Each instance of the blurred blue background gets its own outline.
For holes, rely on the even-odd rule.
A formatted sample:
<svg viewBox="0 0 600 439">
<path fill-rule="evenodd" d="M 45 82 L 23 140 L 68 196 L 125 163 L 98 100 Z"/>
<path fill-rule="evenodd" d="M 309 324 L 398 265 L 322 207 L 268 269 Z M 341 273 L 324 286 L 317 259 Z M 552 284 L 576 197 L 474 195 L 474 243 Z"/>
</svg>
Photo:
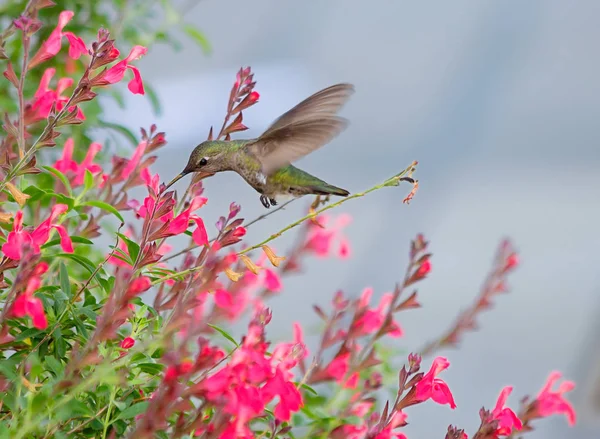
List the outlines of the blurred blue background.
<svg viewBox="0 0 600 439">
<path fill-rule="evenodd" d="M 146 99 L 130 95 L 126 112 L 111 106 L 114 119 L 136 130 L 156 122 L 169 141 L 152 170 L 168 180 L 182 169 L 192 148 L 206 138 L 210 125 L 221 125 L 230 88 L 240 66 L 252 65 L 261 102 L 243 115 L 250 130 L 239 137 L 256 136 L 279 115 L 319 89 L 340 81 L 354 82 L 357 92 L 342 113 L 352 121 L 350 127 L 329 145 L 298 162 L 303 169 L 352 192 L 368 188 L 418 160 L 419 191 L 410 206 L 401 203 L 409 187 L 386 188 L 360 200 L 351 201 L 339 209 L 354 216 L 347 230 L 354 254 L 350 261 L 308 259 L 305 265 L 308 275 L 285 278 L 285 292 L 270 301 L 275 315 L 268 331 L 277 340 L 290 339 L 292 320 L 299 320 L 305 328 L 317 328 L 312 303 L 327 306 L 337 288 L 355 297 L 366 286 L 374 286 L 377 296 L 391 289 L 404 272 L 410 240 L 421 231 L 431 241 L 433 272 L 419 287 L 423 308 L 398 316 L 406 337 L 392 341 L 398 349 L 416 349 L 448 327 L 458 311 L 470 303 L 485 277 L 501 237 L 511 237 L 521 256 L 521 266 L 510 279 L 511 293 L 496 298 L 494 309 L 480 318 L 481 330 L 466 336 L 459 350 L 442 351 L 452 364 L 443 377 L 450 385 L 458 406 L 456 411 L 431 403 L 407 409 L 410 425 L 404 430 L 410 439 L 443 438 L 450 422 L 473 433 L 479 424 L 478 411 L 482 405 L 492 409 L 501 388 L 511 383 L 515 388 L 509 404 L 516 409 L 521 395 L 537 393 L 551 370 L 559 369 L 578 386 L 570 396 L 578 412 L 578 427 L 569 429 L 563 416 L 540 422 L 530 438 L 600 438 L 599 248 L 600 244 L 600 136 L 598 126 L 600 99 L 598 50 L 600 1 L 475 1 L 431 2 L 338 0 L 290 2 L 278 0 L 231 1 L 209 0 L 175 3 L 186 11 L 185 20 L 202 28 L 214 50 L 209 57 L 187 38 L 180 53 L 159 45 L 138 63 L 144 79 L 155 86 L 165 111 L 155 118 Z M 233 173 L 213 176 L 205 185 L 209 202 L 201 214 L 212 225 L 233 200 L 242 204 L 242 216 L 250 219 L 265 212 L 255 192 Z M 302 215 L 310 200 L 305 198 L 248 230 L 248 243 L 256 242 Z M 293 231 L 274 244 L 281 254 L 293 242 Z M 189 177 L 175 187 L 181 191 L 187 186 Z"/>
</svg>

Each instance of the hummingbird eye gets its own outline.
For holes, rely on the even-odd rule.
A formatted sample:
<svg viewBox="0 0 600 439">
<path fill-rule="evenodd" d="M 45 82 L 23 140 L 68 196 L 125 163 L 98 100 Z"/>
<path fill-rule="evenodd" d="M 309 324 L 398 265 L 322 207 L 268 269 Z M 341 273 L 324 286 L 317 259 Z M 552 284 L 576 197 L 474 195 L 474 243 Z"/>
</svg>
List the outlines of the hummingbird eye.
<svg viewBox="0 0 600 439">
<path fill-rule="evenodd" d="M 207 158 L 202 158 L 199 163 L 200 166 L 205 166 L 208 162 Z"/>
</svg>

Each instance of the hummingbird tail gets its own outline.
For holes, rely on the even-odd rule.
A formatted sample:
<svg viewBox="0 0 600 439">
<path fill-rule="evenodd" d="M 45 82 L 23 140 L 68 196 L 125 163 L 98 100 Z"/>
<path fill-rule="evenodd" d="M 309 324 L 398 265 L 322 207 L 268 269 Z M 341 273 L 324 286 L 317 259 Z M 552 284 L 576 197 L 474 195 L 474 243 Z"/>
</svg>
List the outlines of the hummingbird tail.
<svg viewBox="0 0 600 439">
<path fill-rule="evenodd" d="M 345 197 L 349 195 L 349 191 L 332 185 L 325 185 L 327 186 L 322 186 L 310 188 L 313 190 L 313 194 L 318 195 L 335 195 Z"/>
</svg>

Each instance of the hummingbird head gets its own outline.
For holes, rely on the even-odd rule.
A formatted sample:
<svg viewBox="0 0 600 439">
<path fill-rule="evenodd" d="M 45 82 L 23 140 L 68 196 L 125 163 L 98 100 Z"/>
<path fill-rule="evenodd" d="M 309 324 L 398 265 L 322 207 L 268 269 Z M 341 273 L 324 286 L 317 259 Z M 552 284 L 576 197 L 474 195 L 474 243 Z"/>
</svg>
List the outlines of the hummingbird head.
<svg viewBox="0 0 600 439">
<path fill-rule="evenodd" d="M 205 141 L 195 147 L 190 156 L 187 164 L 181 173 L 172 180 L 167 186 L 167 188 L 186 175 L 192 173 L 199 173 L 200 180 L 201 179 L 211 176 L 218 172 L 227 170 L 229 169 L 228 152 L 226 145 L 227 142 L 217 141 Z"/>
</svg>

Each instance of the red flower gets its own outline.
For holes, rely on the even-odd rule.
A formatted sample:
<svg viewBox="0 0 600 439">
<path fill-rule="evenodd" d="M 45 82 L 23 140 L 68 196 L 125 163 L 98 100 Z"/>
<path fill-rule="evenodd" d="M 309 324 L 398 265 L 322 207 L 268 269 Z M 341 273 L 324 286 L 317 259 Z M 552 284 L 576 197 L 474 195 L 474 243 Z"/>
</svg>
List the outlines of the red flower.
<svg viewBox="0 0 600 439">
<path fill-rule="evenodd" d="M 364 291 L 360 300 L 360 306 L 363 310 L 362 314 L 357 320 L 354 325 L 354 329 L 358 331 L 358 335 L 364 335 L 373 333 L 379 330 L 385 322 L 387 315 L 388 309 L 394 296 L 389 293 L 383 295 L 379 305 L 376 309 L 366 309 L 373 292 L 372 288 L 367 288 Z M 388 334 L 393 337 L 398 337 L 402 336 L 402 331 L 397 323 L 392 320 Z"/>
<path fill-rule="evenodd" d="M 415 275 L 419 278 L 421 278 L 427 275 L 431 270 L 431 263 L 429 259 L 429 258 L 423 262 L 417 270 Z"/>
<path fill-rule="evenodd" d="M 348 379 L 344 381 L 345 377 L 346 377 L 350 367 L 350 354 L 349 352 L 339 355 L 333 359 L 327 367 L 326 370 L 330 377 L 335 378 L 338 383 L 343 385 L 346 388 L 355 388 L 358 383 L 359 374 L 355 372 Z"/>
<path fill-rule="evenodd" d="M 64 32 L 62 31 L 67 24 L 74 16 L 74 12 L 66 10 L 60 13 L 58 24 L 46 41 L 43 42 L 39 50 L 32 58 L 29 63 L 29 69 L 55 56 L 60 51 L 62 43 L 62 38 L 63 36 L 67 38 L 69 42 L 69 58 L 78 59 L 82 54 L 87 52 L 87 49 L 83 40 L 79 37 L 70 32 Z"/>
<path fill-rule="evenodd" d="M 40 275 L 44 274 L 49 268 L 47 262 L 40 262 L 36 267 L 28 281 L 25 292 L 18 295 L 13 304 L 11 310 L 12 316 L 19 318 L 27 315 L 31 316 L 34 327 L 38 329 L 45 329 L 47 326 L 47 320 L 44 311 L 42 301 L 38 298 L 33 296 L 35 292 L 41 285 Z"/>
<path fill-rule="evenodd" d="M 134 78 L 128 83 L 128 87 L 131 92 L 135 94 L 144 94 L 144 88 L 141 76 L 137 68 L 130 64 L 130 62 L 137 59 L 146 54 L 147 48 L 137 45 L 132 48 L 128 56 L 124 59 L 120 61 L 112 67 L 99 74 L 97 77 L 92 79 L 92 86 L 102 86 L 116 83 L 122 80 L 127 69 L 131 70 L 134 76 Z"/>
<path fill-rule="evenodd" d="M 101 173 L 102 169 L 100 165 L 93 163 L 95 157 L 102 147 L 99 143 L 92 143 L 89 148 L 85 157 L 81 164 L 77 164 L 72 158 L 72 155 L 74 147 L 74 142 L 72 138 L 69 138 L 65 143 L 61 158 L 55 162 L 54 167 L 64 174 L 68 174 L 70 172 L 74 173 L 75 175 L 72 185 L 76 187 L 81 185 L 84 183 L 85 175 L 85 171 L 88 170 L 94 175 Z"/>
<path fill-rule="evenodd" d="M 120 344 L 120 347 L 124 349 L 129 349 L 133 347 L 135 343 L 135 340 L 131 337 L 125 337 Z"/>
<path fill-rule="evenodd" d="M 431 368 L 416 385 L 416 396 L 418 400 L 423 401 L 431 398 L 431 399 L 440 404 L 449 404 L 452 409 L 455 409 L 456 407 L 451 391 L 444 381 L 436 377 L 440 372 L 448 368 L 450 364 L 446 358 L 440 357 L 436 357 L 433 362 Z"/>
<path fill-rule="evenodd" d="M 29 232 L 23 230 L 23 211 L 18 211 L 15 215 L 13 225 L 13 230 L 8 234 L 6 243 L 3 244 L 2 251 L 6 257 L 16 260 L 20 260 L 21 256 L 21 250 L 25 244 L 32 244 L 31 236 Z"/>
<path fill-rule="evenodd" d="M 168 232 L 171 235 L 177 235 L 182 233 L 186 231 L 189 225 L 190 219 L 197 219 L 201 221 L 201 219 L 195 215 L 191 213 L 200 208 L 206 204 L 208 198 L 200 197 L 194 197 L 191 202 L 188 208 L 181 213 L 171 221 L 169 225 Z M 200 221 L 196 221 L 198 225 Z"/>
<path fill-rule="evenodd" d="M 127 291 L 127 297 L 133 297 L 139 294 L 148 290 L 151 286 L 151 282 L 150 278 L 144 276 L 140 276 L 131 282 Z"/>
<path fill-rule="evenodd" d="M 285 379 L 281 370 L 277 369 L 274 377 L 268 380 L 266 384 L 262 387 L 261 392 L 264 404 L 269 403 L 274 397 L 279 396 L 280 399 L 274 411 L 275 417 L 280 421 L 289 421 L 291 417 L 291 413 L 299 410 L 303 404 L 301 395 L 294 383 Z"/>
<path fill-rule="evenodd" d="M 570 425 L 575 425 L 576 419 L 576 414 L 574 409 L 570 402 L 563 398 L 564 393 L 568 392 L 574 389 L 575 385 L 572 381 L 565 381 L 560 384 L 557 391 L 552 391 L 552 387 L 563 375 L 559 372 L 555 371 L 550 374 L 546 383 L 538 395 L 535 402 L 537 415 L 540 417 L 546 417 L 555 414 L 565 414 Z"/>
<path fill-rule="evenodd" d="M 127 180 L 130 176 L 136 169 L 145 153 L 145 150 L 147 146 L 147 141 L 141 141 L 137 146 L 135 150 L 130 159 L 124 167 L 117 181 L 123 181 Z"/>
<path fill-rule="evenodd" d="M 194 216 L 193 220 L 196 222 L 197 227 L 192 234 L 193 241 L 196 245 L 201 246 L 207 245 L 209 241 L 206 229 L 203 221 L 201 217 Z"/>
<path fill-rule="evenodd" d="M 51 229 L 56 229 L 60 238 L 60 243 L 63 250 L 68 253 L 72 253 L 73 249 L 72 242 L 64 226 L 53 224 L 57 217 L 68 210 L 68 206 L 63 204 L 57 204 L 52 208 L 50 217 L 43 222 L 31 233 L 27 231 L 23 230 L 22 218 L 23 214 L 22 211 L 18 211 L 15 215 L 13 226 L 13 230 L 8 234 L 7 240 L 2 247 L 2 251 L 9 259 L 20 260 L 22 255 L 22 247 L 27 243 L 31 244 L 35 254 L 39 254 L 41 246 L 48 241 Z"/>
<path fill-rule="evenodd" d="M 63 96 L 62 93 L 67 89 L 72 86 L 74 82 L 72 78 L 62 78 L 58 80 L 56 90 L 52 90 L 49 85 L 56 72 L 56 68 L 47 68 L 43 74 L 33 100 L 26 116 L 27 122 L 32 123 L 48 118 L 53 105 L 56 104 L 56 110 L 61 111 L 69 100 L 69 96 Z M 85 120 L 85 116 L 78 106 L 77 119 Z M 68 109 L 69 113 L 74 110 L 75 106 L 70 106 Z"/>
<path fill-rule="evenodd" d="M 243 291 L 239 292 L 235 295 L 224 289 L 217 289 L 215 292 L 214 299 L 215 303 L 219 308 L 223 309 L 230 320 L 235 320 L 238 316 L 242 314 L 247 304 L 248 300 L 247 294 Z"/>
<path fill-rule="evenodd" d="M 350 258 L 351 252 L 349 242 L 347 238 L 342 234 L 341 230 L 349 224 L 352 219 L 350 215 L 346 214 L 341 214 L 336 220 L 333 226 L 329 229 L 325 228 L 330 218 L 325 215 L 321 215 L 317 220 L 322 227 L 310 223 L 310 228 L 304 248 L 315 253 L 319 257 L 325 257 L 329 256 L 335 240 L 339 241 L 338 242 L 337 256 L 342 259 Z"/>
<path fill-rule="evenodd" d="M 512 391 L 512 386 L 506 386 L 501 392 L 499 396 L 495 407 L 492 413 L 493 419 L 498 420 L 498 427 L 495 434 L 498 435 L 508 436 L 512 433 L 513 429 L 520 430 L 522 427 L 522 422 L 514 412 L 512 409 L 504 406 L 508 397 Z"/>
</svg>

